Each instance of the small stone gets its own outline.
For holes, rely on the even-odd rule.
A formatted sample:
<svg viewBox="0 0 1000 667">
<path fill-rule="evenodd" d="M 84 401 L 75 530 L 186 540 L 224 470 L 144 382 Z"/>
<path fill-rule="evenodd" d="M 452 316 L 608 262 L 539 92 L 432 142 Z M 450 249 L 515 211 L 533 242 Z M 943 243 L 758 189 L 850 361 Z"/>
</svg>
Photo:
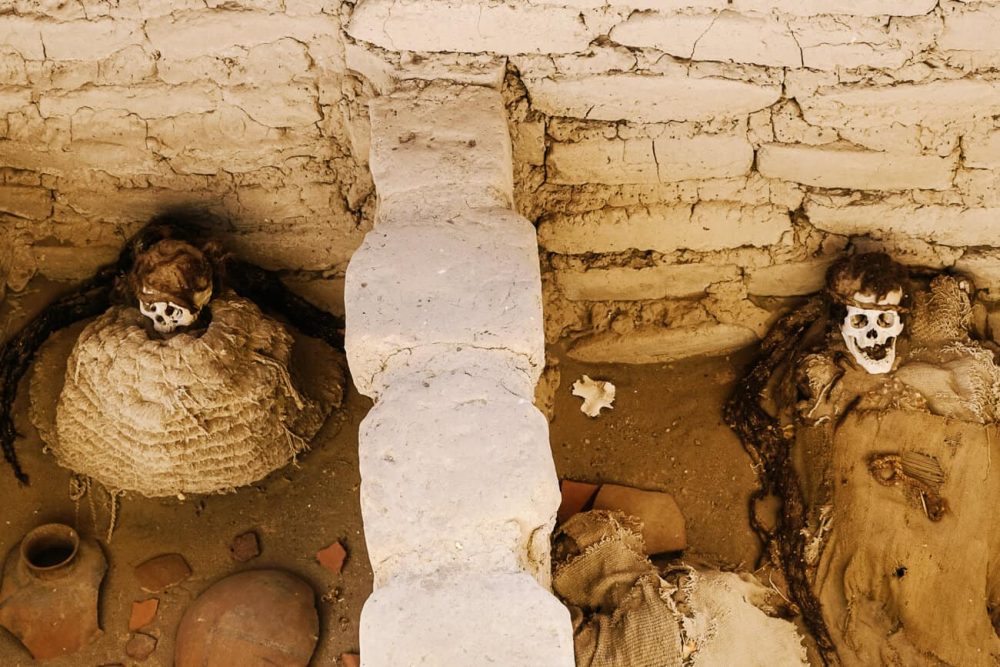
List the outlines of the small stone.
<svg viewBox="0 0 1000 667">
<path fill-rule="evenodd" d="M 343 653 L 340 658 L 340 663 L 345 667 L 360 667 L 361 663 L 359 654 Z"/>
<path fill-rule="evenodd" d="M 341 572 L 347 553 L 339 541 L 330 545 L 317 553 L 316 558 L 321 565 L 333 573 L 338 574 Z"/>
<path fill-rule="evenodd" d="M 148 625 L 154 620 L 157 613 L 159 600 L 156 598 L 151 598 L 146 600 L 133 602 L 131 614 L 128 627 L 131 632 L 142 628 Z"/>
<path fill-rule="evenodd" d="M 141 661 L 145 660 L 155 650 L 157 643 L 157 639 L 153 636 L 142 633 L 134 633 L 128 642 L 125 649 L 128 656 L 136 660 Z"/>
<path fill-rule="evenodd" d="M 652 555 L 683 550 L 687 547 L 685 521 L 680 509 L 673 497 L 669 494 L 609 484 L 604 484 L 594 500 L 593 509 L 618 510 L 640 519 L 643 525 L 642 533 L 648 553 Z"/>
<path fill-rule="evenodd" d="M 187 562 L 180 554 L 172 553 L 154 557 L 146 561 L 135 568 L 135 573 L 141 588 L 145 591 L 155 593 L 161 592 L 181 582 L 190 576 L 192 572 Z"/>
<path fill-rule="evenodd" d="M 575 514 L 583 510 L 597 492 L 599 485 L 569 480 L 562 480 L 560 486 L 562 498 L 557 514 L 557 522 L 562 523 Z"/>
<path fill-rule="evenodd" d="M 230 553 L 232 558 L 239 562 L 246 562 L 256 557 L 260 554 L 259 540 L 257 535 L 253 530 L 239 535 L 234 538 L 230 546 Z"/>
</svg>

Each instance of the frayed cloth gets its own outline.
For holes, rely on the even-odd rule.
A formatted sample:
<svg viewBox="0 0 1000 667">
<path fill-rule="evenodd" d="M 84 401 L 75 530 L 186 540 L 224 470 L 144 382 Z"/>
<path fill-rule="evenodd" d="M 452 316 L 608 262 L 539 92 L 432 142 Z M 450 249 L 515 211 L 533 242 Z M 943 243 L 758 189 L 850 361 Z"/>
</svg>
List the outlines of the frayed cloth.
<svg viewBox="0 0 1000 667">
<path fill-rule="evenodd" d="M 555 538 L 553 588 L 569 607 L 573 621 L 577 667 L 681 667 L 682 653 L 679 625 L 669 594 L 672 588 L 660 578 L 656 569 L 647 559 L 638 521 L 619 512 L 593 511 L 572 516 L 558 531 Z"/>
</svg>

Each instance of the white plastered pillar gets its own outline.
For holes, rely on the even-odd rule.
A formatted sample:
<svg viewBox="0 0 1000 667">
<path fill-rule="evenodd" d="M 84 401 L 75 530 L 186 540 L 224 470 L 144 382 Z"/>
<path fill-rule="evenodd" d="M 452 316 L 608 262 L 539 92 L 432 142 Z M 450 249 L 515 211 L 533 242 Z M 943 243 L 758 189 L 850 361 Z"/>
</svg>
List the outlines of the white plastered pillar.
<svg viewBox="0 0 1000 667">
<path fill-rule="evenodd" d="M 365 667 L 398 667 L 402 665 L 571 667 L 574 663 L 569 612 L 549 593 L 549 541 L 560 496 L 544 417 L 533 405 L 534 388 L 544 364 L 540 277 L 534 226 L 512 211 L 512 157 L 505 112 L 498 90 L 477 86 L 433 82 L 378 97 L 371 103 L 371 168 L 380 202 L 376 224 L 352 259 L 346 277 L 347 352 L 356 387 L 376 402 L 360 428 L 361 504 L 375 590 L 364 606 L 361 622 L 361 655 Z"/>
</svg>

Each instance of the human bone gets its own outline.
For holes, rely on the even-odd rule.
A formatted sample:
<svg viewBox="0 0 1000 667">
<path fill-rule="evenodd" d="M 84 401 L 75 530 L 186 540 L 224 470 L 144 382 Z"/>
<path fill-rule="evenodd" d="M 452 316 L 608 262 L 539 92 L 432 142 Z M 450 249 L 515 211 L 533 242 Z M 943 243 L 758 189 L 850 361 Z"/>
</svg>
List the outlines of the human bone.
<svg viewBox="0 0 1000 667">
<path fill-rule="evenodd" d="M 594 380 L 584 374 L 581 379 L 576 381 L 572 386 L 572 394 L 585 399 L 580 410 L 591 417 L 597 417 L 603 408 L 612 409 L 615 396 L 616 388 L 611 382 Z"/>
<path fill-rule="evenodd" d="M 840 327 L 841 335 L 850 354 L 861 367 L 871 375 L 884 374 L 892 370 L 896 355 L 896 342 L 903 330 L 902 303 L 907 276 L 906 270 L 884 253 L 862 253 L 837 262 L 830 269 L 827 276 L 827 291 L 833 302 L 845 310 Z"/>
<path fill-rule="evenodd" d="M 859 292 L 853 294 L 853 301 L 883 308 L 866 308 L 850 304 L 846 305 L 846 314 L 841 325 L 842 336 L 849 351 L 857 363 L 871 374 L 882 374 L 891 371 L 896 357 L 896 342 L 904 327 L 900 312 L 888 306 L 899 306 L 902 293 L 894 291 L 882 299 L 877 299 L 873 296 Z"/>
<path fill-rule="evenodd" d="M 819 300 L 810 301 L 772 329 L 761 345 L 766 350 L 787 350 L 763 359 L 745 377 L 727 407 L 727 418 L 761 466 L 762 488 L 778 489 L 784 503 L 780 520 L 758 516 L 767 548 L 784 570 L 785 581 L 828 664 L 858 667 L 873 665 L 995 665 L 1000 646 L 997 632 L 1000 604 L 1000 571 L 996 568 L 997 535 L 991 513 L 1000 492 L 1000 476 L 991 473 L 990 458 L 996 447 L 1000 375 L 992 350 L 973 335 L 975 286 L 962 276 L 917 274 L 912 278 L 885 255 L 868 254 L 839 262 L 828 275 L 828 293 L 834 304 L 831 324 L 840 329 L 830 338 Z M 846 365 L 844 345 L 861 338 L 852 354 L 889 341 L 906 335 L 893 366 L 887 345 L 881 374 L 872 374 L 870 354 Z M 876 316 L 889 311 L 906 322 L 884 319 L 870 343 L 865 330 Z"/>
<path fill-rule="evenodd" d="M 170 239 L 166 239 L 155 244 L 137 257 L 130 279 L 131 286 L 141 313 L 152 321 L 155 330 L 160 333 L 172 333 L 179 328 L 193 325 L 212 296 L 212 270 L 210 264 L 202 252 L 186 242 Z"/>
<path fill-rule="evenodd" d="M 145 316 L 151 319 L 155 330 L 161 333 L 170 333 L 179 327 L 189 326 L 194 323 L 197 318 L 197 312 L 193 312 L 181 305 L 170 302 L 158 302 L 146 303 L 139 301 L 139 310 Z"/>
</svg>

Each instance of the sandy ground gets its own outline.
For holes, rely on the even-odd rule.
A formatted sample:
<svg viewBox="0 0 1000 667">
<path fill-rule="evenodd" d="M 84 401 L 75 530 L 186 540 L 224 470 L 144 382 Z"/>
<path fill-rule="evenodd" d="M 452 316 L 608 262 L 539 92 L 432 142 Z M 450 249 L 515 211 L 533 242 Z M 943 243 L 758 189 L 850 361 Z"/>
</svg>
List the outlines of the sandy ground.
<svg viewBox="0 0 1000 667">
<path fill-rule="evenodd" d="M 0 471 L 0 548 L 6 553 L 31 527 L 56 520 L 76 526 L 84 536 L 99 538 L 110 565 L 102 590 L 100 619 L 105 635 L 77 655 L 48 663 L 55 667 L 136 663 L 125 656 L 131 602 L 148 598 L 135 581 L 134 566 L 153 556 L 174 551 L 185 556 L 194 573 L 187 581 L 159 595 L 161 609 L 153 625 L 144 630 L 158 638 L 158 648 L 142 665 L 170 665 L 176 628 L 186 606 L 213 582 L 238 571 L 276 566 L 303 577 L 314 589 L 321 622 L 320 638 L 312 666 L 337 665 L 340 653 L 358 651 L 358 629 L 361 607 L 371 590 L 372 577 L 363 538 L 360 514 L 357 431 L 371 402 L 350 389 L 344 411 L 325 426 L 297 466 L 286 467 L 257 484 L 228 495 L 188 496 L 185 500 L 126 497 L 110 544 L 103 538 L 108 517 L 105 496 L 97 496 L 99 525 L 96 531 L 86 499 L 77 510 L 69 496 L 69 474 L 41 451 L 40 441 L 27 416 L 27 386 L 23 383 L 15 413 L 18 430 L 25 435 L 16 445 L 32 483 L 22 489 L 4 467 Z M 667 365 L 627 366 L 579 364 L 560 356 L 561 384 L 557 391 L 551 441 L 559 477 L 596 482 L 612 482 L 672 493 L 686 516 L 690 556 L 728 568 L 754 569 L 760 547 L 747 522 L 747 500 L 755 479 L 748 458 L 735 435 L 721 422 L 721 407 L 748 356 L 694 360 Z M 571 395 L 569 386 L 583 374 L 613 382 L 618 387 L 614 410 L 592 419 L 579 412 L 580 399 Z M 0 308 L 0 319 L 10 331 L 61 288 L 57 285 L 38 283 Z M 250 529 L 258 532 L 263 553 L 248 563 L 234 563 L 227 549 L 233 537 Z M 316 551 L 340 539 L 350 553 L 342 573 L 334 576 L 315 561 Z M 13 636 L 0 630 L 0 665 L 15 667 L 34 664 Z"/>
<path fill-rule="evenodd" d="M 732 357 L 693 359 L 666 365 L 606 365 L 577 363 L 556 352 L 562 381 L 556 395 L 555 416 L 550 428 L 553 453 L 559 477 L 582 481 L 621 484 L 671 493 L 685 516 L 689 547 L 687 555 L 729 569 L 754 570 L 760 549 L 758 539 L 748 525 L 748 501 L 756 479 L 751 463 L 738 438 L 722 421 L 722 405 L 750 357 L 746 352 Z M 617 388 L 614 408 L 592 419 L 579 410 L 583 400 L 571 394 L 571 385 L 585 373 L 595 379 L 611 381 Z"/>
</svg>

